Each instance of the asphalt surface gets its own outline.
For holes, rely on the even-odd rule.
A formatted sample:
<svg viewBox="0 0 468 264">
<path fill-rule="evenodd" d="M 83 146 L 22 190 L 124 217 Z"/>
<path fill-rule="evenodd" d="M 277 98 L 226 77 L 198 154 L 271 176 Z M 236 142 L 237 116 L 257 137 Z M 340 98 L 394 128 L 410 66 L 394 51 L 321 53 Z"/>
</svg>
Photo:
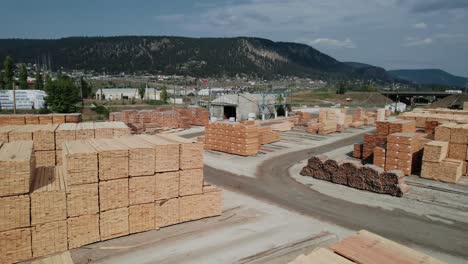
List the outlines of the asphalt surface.
<svg viewBox="0 0 468 264">
<path fill-rule="evenodd" d="M 252 196 L 258 199 L 273 203 L 283 208 L 287 209 L 347 228 L 355 230 L 365 229 L 409 246 L 416 245 L 432 250 L 459 257 L 468 259 L 468 224 L 451 220 L 452 224 L 435 221 L 425 217 L 399 210 L 389 210 L 357 204 L 325 195 L 313 190 L 306 186 L 297 182 L 289 176 L 289 168 L 301 160 L 361 141 L 363 136 L 360 134 L 334 143 L 296 152 L 289 153 L 269 159 L 261 164 L 258 169 L 256 178 L 241 176 L 213 168 L 205 165 L 205 178 L 211 183 Z"/>
</svg>

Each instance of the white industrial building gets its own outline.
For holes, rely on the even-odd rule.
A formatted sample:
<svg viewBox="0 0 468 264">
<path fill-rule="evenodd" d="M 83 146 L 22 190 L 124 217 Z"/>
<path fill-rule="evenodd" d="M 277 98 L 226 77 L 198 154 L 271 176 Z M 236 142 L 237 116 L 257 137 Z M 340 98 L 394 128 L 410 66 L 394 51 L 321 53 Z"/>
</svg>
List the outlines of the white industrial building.
<svg viewBox="0 0 468 264">
<path fill-rule="evenodd" d="M 44 107 L 44 99 L 46 95 L 45 91 L 39 90 L 16 90 L 16 109 L 22 109 L 26 110 L 33 109 L 39 109 Z M 13 99 L 13 90 L 0 90 L 0 109 L 4 110 L 8 110 L 13 109 L 14 100 Z"/>
<path fill-rule="evenodd" d="M 277 103 L 277 95 L 245 94 L 229 94 L 218 97 L 210 103 L 210 111 L 211 117 L 214 117 L 219 120 L 227 119 L 235 117 L 237 121 L 243 121 L 248 119 L 250 113 L 260 118 L 264 113 L 267 118 L 274 116 L 276 111 L 275 106 Z"/>
<path fill-rule="evenodd" d="M 96 100 L 111 100 L 132 99 L 141 99 L 137 88 L 99 88 L 96 93 Z M 155 88 L 146 88 L 144 99 L 149 100 L 161 100 L 161 95 L 160 97 L 161 92 Z"/>
</svg>

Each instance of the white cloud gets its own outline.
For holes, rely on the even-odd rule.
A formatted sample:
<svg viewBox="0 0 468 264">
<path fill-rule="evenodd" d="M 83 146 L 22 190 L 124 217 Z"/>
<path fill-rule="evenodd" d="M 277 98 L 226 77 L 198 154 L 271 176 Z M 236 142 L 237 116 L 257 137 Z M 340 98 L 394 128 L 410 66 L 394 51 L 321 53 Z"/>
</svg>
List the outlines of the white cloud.
<svg viewBox="0 0 468 264">
<path fill-rule="evenodd" d="M 403 45 L 408 47 L 415 46 L 422 46 L 429 45 L 433 43 L 433 39 L 431 38 L 419 39 L 409 38 L 410 39 L 407 39 L 410 41 Z"/>
<path fill-rule="evenodd" d="M 346 40 L 341 40 L 326 38 L 318 38 L 307 43 L 313 46 L 317 45 L 318 46 L 330 48 L 356 48 L 356 46 L 353 41 L 349 38 L 344 39 Z"/>
<path fill-rule="evenodd" d="M 428 25 L 426 23 L 422 22 L 421 23 L 417 23 L 413 25 L 413 28 L 418 29 L 427 29 Z"/>
</svg>

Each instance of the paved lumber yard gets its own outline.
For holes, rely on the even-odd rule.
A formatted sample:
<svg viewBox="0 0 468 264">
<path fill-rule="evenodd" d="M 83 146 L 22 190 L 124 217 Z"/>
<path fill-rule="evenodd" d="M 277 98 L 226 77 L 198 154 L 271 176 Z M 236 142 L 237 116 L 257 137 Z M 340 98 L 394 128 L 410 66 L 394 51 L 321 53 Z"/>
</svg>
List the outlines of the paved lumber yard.
<svg viewBox="0 0 468 264">
<path fill-rule="evenodd" d="M 432 120 L 429 115 L 403 114 L 405 121 L 399 121 L 381 108 L 374 112 L 328 109 L 296 112 L 288 118 L 237 123 L 221 121 L 202 124 L 204 120 L 188 121 L 182 115 L 190 115 L 194 111 L 178 112 L 178 121 L 188 125 L 176 130 L 153 130 L 158 122 L 171 123 L 165 118 L 176 113 L 167 108 L 163 111 L 116 113 L 114 119 L 124 122 L 62 124 L 19 124 L 6 123 L 1 126 L 0 171 L 0 245 L 2 249 L 0 263 L 23 261 L 34 263 L 466 263 L 468 259 L 468 180 L 466 176 L 466 140 L 461 113 L 438 109 L 438 120 Z M 36 153 L 54 151 L 54 162 L 37 165 Z M 410 163 L 391 160 L 409 155 Z M 151 124 L 142 129 L 137 124 Z"/>
</svg>

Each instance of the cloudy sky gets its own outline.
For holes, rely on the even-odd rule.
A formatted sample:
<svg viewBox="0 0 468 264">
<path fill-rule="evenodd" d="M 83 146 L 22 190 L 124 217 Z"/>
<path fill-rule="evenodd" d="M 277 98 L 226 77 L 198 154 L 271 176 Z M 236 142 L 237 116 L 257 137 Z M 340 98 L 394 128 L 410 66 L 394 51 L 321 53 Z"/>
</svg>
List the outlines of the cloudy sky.
<svg viewBox="0 0 468 264">
<path fill-rule="evenodd" d="M 0 17 L 0 38 L 57 38 L 69 36 L 154 35 L 174 35 L 196 37 L 207 37 L 253 36 L 267 38 L 277 41 L 298 42 L 308 44 L 342 61 L 356 61 L 381 66 L 387 69 L 416 68 L 440 68 L 458 75 L 468 76 L 468 0 L 209 0 L 160 0 L 86 0 L 74 1 L 52 0 L 0 0 L 3 13 Z"/>
</svg>

